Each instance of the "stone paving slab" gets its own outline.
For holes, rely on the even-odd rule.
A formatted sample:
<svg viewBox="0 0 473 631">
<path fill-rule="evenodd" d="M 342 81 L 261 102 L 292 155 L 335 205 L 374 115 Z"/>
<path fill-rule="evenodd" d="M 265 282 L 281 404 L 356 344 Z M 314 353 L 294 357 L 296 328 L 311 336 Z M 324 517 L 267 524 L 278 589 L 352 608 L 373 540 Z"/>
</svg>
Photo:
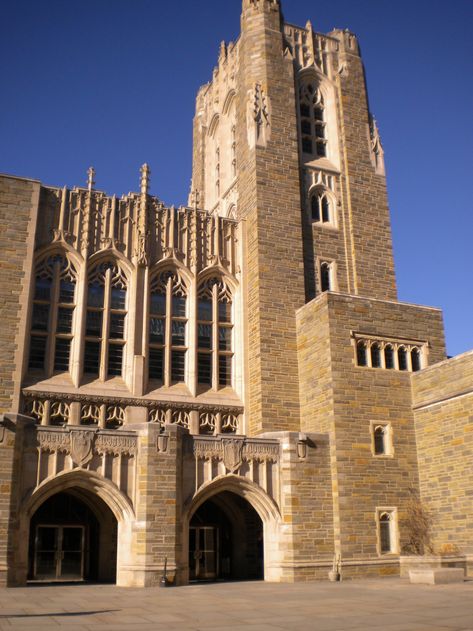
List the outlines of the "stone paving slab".
<svg viewBox="0 0 473 631">
<path fill-rule="evenodd" d="M 155 588 L 139 589 L 97 585 L 58 585 L 0 590 L 0 631 L 31 631 L 38 629 L 85 631 L 368 631 L 473 631 L 473 581 L 450 585 L 410 585 L 406 579 L 347 581 L 337 585 L 327 582 L 296 584 L 244 583 L 221 583 L 164 589 Z"/>
</svg>

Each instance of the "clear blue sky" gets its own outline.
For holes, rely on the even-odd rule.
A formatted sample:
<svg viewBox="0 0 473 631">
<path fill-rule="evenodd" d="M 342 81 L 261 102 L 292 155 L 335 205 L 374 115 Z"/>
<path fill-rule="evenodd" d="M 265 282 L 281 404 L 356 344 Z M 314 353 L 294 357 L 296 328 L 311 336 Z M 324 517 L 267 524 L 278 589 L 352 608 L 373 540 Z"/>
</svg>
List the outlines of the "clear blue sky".
<svg viewBox="0 0 473 631">
<path fill-rule="evenodd" d="M 35 178 L 52 185 L 84 185 L 88 165 L 96 167 L 97 188 L 116 194 L 138 189 L 140 165 L 146 161 L 152 168 L 152 192 L 168 203 L 180 204 L 186 202 L 191 172 L 192 119 L 197 88 L 210 79 L 221 39 L 234 40 L 238 34 L 241 0 L 172 1 L 156 0 L 1 0 L 0 48 L 2 93 L 0 101 L 0 172 Z M 473 0 L 311 0 L 286 0 L 283 5 L 286 21 L 302 25 L 310 18 L 315 29 L 322 32 L 347 27 L 358 35 L 367 72 L 371 108 L 378 121 L 385 149 L 397 275 L 401 300 L 444 308 L 449 355 L 473 349 L 473 211 L 472 192 L 473 170 Z"/>
</svg>

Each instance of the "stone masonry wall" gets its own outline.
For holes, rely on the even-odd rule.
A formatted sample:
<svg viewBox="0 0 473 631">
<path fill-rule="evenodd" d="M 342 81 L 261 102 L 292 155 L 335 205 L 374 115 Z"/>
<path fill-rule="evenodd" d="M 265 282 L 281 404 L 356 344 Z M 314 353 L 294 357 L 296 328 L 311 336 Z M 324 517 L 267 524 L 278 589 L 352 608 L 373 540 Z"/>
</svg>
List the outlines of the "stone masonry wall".
<svg viewBox="0 0 473 631">
<path fill-rule="evenodd" d="M 301 458 L 297 448 L 298 434 L 281 434 L 282 445 L 281 476 L 282 482 L 281 511 L 286 534 L 281 535 L 281 552 L 284 562 L 282 566 L 281 579 L 288 582 L 306 580 L 323 579 L 327 578 L 327 572 L 332 566 L 334 551 L 333 526 L 333 507 L 331 487 L 330 452 L 329 436 L 308 434 L 306 456 Z"/>
<path fill-rule="evenodd" d="M 340 132 L 343 192 L 343 212 L 346 237 L 350 244 L 349 267 L 353 284 L 348 293 L 382 299 L 396 299 L 397 295 L 392 248 L 390 221 L 387 197 L 385 176 L 377 173 L 372 162 L 369 131 L 369 115 L 364 70 L 356 39 L 351 33 L 344 31 L 335 31 L 329 34 L 341 42 L 340 59 L 340 66 L 343 70 L 337 79 L 338 85 L 338 111 Z"/>
<path fill-rule="evenodd" d="M 412 376 L 412 387 L 421 495 L 425 507 L 431 514 L 431 532 L 434 551 L 438 553 L 452 553 L 473 554 L 473 531 L 471 526 L 473 515 L 473 351 L 464 354 L 431 367 Z"/>
<path fill-rule="evenodd" d="M 329 431 L 333 443 L 331 458 L 336 548 L 345 563 L 345 575 L 357 575 L 368 561 L 376 563 L 372 568 L 373 573 L 388 573 L 397 572 L 394 556 L 380 557 L 377 547 L 376 512 L 377 507 L 398 508 L 401 550 L 407 541 L 409 532 L 403 509 L 411 490 L 418 491 L 418 480 L 413 411 L 411 405 L 410 372 L 356 366 L 353 332 L 361 332 L 382 338 L 416 339 L 430 341 L 429 362 L 438 362 L 445 357 L 442 319 L 440 311 L 400 303 L 372 300 L 328 293 L 311 302 L 298 312 L 303 427 L 305 431 Z M 391 423 L 394 449 L 393 455 L 380 457 L 372 454 L 371 421 Z M 318 412 L 319 405 L 326 409 L 324 415 Z"/>
<path fill-rule="evenodd" d="M 303 305 L 305 298 L 304 285 L 298 153 L 293 64 L 284 54 L 279 9 L 275 3 L 250 4 L 243 12 L 237 97 L 237 146 L 239 213 L 246 219 L 247 247 L 245 270 L 247 274 L 248 378 L 248 394 L 250 434 L 280 430 L 295 431 L 299 429 L 299 393 L 296 342 L 295 309 Z M 249 115 L 249 105 L 258 83 L 269 98 L 270 125 L 265 143 L 249 146 L 247 127 L 255 124 Z"/>
<path fill-rule="evenodd" d="M 18 412 L 19 391 L 21 376 L 23 329 L 26 319 L 29 278 L 31 267 L 35 228 L 40 186 L 38 182 L 6 176 L 0 176 L 0 269 L 0 320 L 2 324 L 0 331 L 1 362 L 0 369 L 0 412 L 13 411 Z"/>
</svg>

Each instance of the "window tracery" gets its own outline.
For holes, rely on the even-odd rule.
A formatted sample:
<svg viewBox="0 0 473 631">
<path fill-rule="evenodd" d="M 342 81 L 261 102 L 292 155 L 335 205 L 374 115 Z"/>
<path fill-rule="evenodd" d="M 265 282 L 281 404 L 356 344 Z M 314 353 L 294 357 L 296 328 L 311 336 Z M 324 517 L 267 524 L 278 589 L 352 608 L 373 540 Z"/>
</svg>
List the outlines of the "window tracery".
<svg viewBox="0 0 473 631">
<path fill-rule="evenodd" d="M 327 142 L 324 99 L 321 90 L 312 82 L 300 86 L 299 97 L 300 126 L 302 149 L 303 153 L 318 157 L 327 157 Z"/>
<path fill-rule="evenodd" d="M 310 199 L 311 213 L 311 218 L 314 223 L 320 223 L 324 224 L 333 222 L 332 221 L 331 203 L 327 193 L 321 189 L 312 194 Z"/>
<path fill-rule="evenodd" d="M 148 379 L 158 380 L 166 386 L 185 381 L 185 372 L 187 348 L 187 288 L 180 274 L 174 271 L 166 271 L 154 277 L 150 286 L 149 336 Z"/>
<path fill-rule="evenodd" d="M 93 375 L 103 381 L 110 377 L 122 375 L 124 351 L 126 340 L 127 292 L 127 280 L 123 271 L 115 262 L 107 261 L 98 265 L 90 272 L 88 280 L 87 310 L 86 317 L 84 356 L 84 373 Z"/>
<path fill-rule="evenodd" d="M 223 387 L 230 386 L 232 382 L 233 338 L 232 295 L 224 279 L 213 277 L 204 282 L 199 289 L 198 294 L 197 334 L 198 350 L 198 383 L 216 390 Z"/>
<path fill-rule="evenodd" d="M 356 365 L 361 367 L 380 368 L 391 370 L 408 371 L 415 372 L 421 370 L 426 363 L 426 357 L 425 344 L 420 346 L 418 342 L 409 342 L 389 340 L 382 340 L 370 338 L 362 338 L 360 334 L 354 334 L 355 340 L 355 353 Z"/>
<path fill-rule="evenodd" d="M 36 276 L 32 318 L 29 360 L 29 370 L 38 370 L 49 376 L 57 372 L 69 372 L 71 349 L 73 338 L 73 322 L 76 303 L 76 291 L 77 273 L 72 263 L 65 255 L 57 254 L 45 258 L 36 266 Z"/>
</svg>

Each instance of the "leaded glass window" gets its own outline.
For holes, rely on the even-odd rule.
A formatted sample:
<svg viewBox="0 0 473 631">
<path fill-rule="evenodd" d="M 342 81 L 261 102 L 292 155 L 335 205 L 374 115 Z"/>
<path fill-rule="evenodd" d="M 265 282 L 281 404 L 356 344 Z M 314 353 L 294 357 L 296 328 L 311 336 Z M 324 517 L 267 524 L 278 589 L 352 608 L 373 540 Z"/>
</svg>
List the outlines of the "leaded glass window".
<svg viewBox="0 0 473 631">
<path fill-rule="evenodd" d="M 40 371 L 48 376 L 58 372 L 68 372 L 70 368 L 70 361 L 73 336 L 73 322 L 75 309 L 77 272 L 71 262 L 65 255 L 57 254 L 43 259 L 36 267 L 35 291 L 33 301 L 29 361 L 29 370 Z"/>
<path fill-rule="evenodd" d="M 107 261 L 96 266 L 89 275 L 88 285 L 84 352 L 84 373 L 94 376 L 102 380 L 116 376 L 122 376 L 124 355 L 126 340 L 127 302 L 127 280 L 121 268 L 115 262 Z"/>
<path fill-rule="evenodd" d="M 197 325 L 197 334 L 198 350 L 197 354 L 198 374 L 198 383 L 202 386 L 207 386 L 215 390 L 232 385 L 233 345 L 233 314 L 231 294 L 225 282 L 218 278 L 210 278 L 200 288 L 198 294 Z"/>
<path fill-rule="evenodd" d="M 148 376 L 150 380 L 158 380 L 164 385 L 169 386 L 174 383 L 185 382 L 187 347 L 187 289 L 180 275 L 174 271 L 166 271 L 155 276 L 151 283 L 150 292 Z"/>
<path fill-rule="evenodd" d="M 299 96 L 299 102 L 300 126 L 302 149 L 303 153 L 310 154 L 317 157 L 323 157 L 327 156 L 327 142 L 324 101 L 320 89 L 313 83 L 308 83 L 301 86 Z"/>
</svg>

